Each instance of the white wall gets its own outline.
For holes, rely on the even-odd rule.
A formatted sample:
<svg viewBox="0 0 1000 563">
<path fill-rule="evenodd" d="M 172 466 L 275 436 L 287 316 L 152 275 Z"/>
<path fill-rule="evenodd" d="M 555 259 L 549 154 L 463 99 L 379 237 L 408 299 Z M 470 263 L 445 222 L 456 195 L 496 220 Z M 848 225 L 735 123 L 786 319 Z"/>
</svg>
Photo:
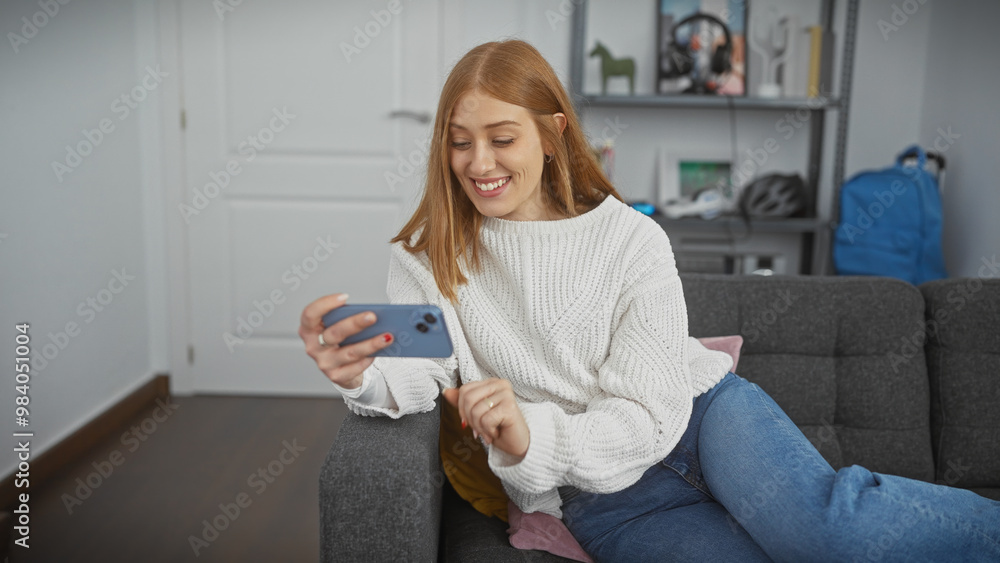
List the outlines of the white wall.
<svg viewBox="0 0 1000 563">
<path fill-rule="evenodd" d="M 947 160 L 943 201 L 944 215 L 944 252 L 950 275 L 998 277 L 1000 273 L 984 267 L 984 261 L 992 263 L 1000 252 L 1000 162 L 997 157 L 1000 144 L 1000 108 L 996 105 L 1000 88 L 1000 66 L 996 58 L 996 50 L 989 47 L 1000 18 L 1000 3 L 977 0 L 956 0 L 936 3 L 931 11 L 924 91 L 924 101 L 919 137 L 921 144 L 926 147 L 938 144 Z"/>
<path fill-rule="evenodd" d="M 572 28 L 571 15 L 574 3 L 570 0 L 518 0 L 503 2 L 484 0 L 444 0 L 444 30 L 445 36 L 442 68 L 446 75 L 458 59 L 473 47 L 485 42 L 516 38 L 527 41 L 537 48 L 553 67 L 565 84 L 569 85 L 569 45 Z"/>
<path fill-rule="evenodd" d="M 879 21 L 892 25 L 893 5 L 899 6 L 902 0 L 866 0 L 861 2 L 857 25 L 857 35 L 853 84 L 845 164 L 845 179 L 860 170 L 884 168 L 892 164 L 893 160 L 906 146 L 916 143 L 920 136 L 921 113 L 924 102 L 924 85 L 928 70 L 926 63 L 932 15 L 930 2 L 921 7 L 897 30 L 881 31 Z"/>
<path fill-rule="evenodd" d="M 0 144 L 1 169 L 0 242 L 0 314 L 4 342 L 0 347 L 0 365 L 14 366 L 14 323 L 29 322 L 33 363 L 30 396 L 30 430 L 36 432 L 31 447 L 35 455 L 70 434 L 158 372 L 166 370 L 164 261 L 159 187 L 156 183 L 158 110 L 155 90 L 126 115 L 114 101 L 142 83 L 147 65 L 156 69 L 155 28 L 152 0 L 127 3 L 106 0 L 68 3 L 50 18 L 36 3 L 5 0 L 0 5 L 0 27 L 6 39 L 0 50 L 0 96 L 5 133 Z M 51 162 L 66 162 L 66 145 L 88 147 L 84 130 L 98 130 L 103 119 L 109 131 L 60 183 Z M 0 397 L 0 417 L 9 431 L 14 422 L 13 381 L 5 376 Z M 14 469 L 13 440 L 8 430 L 0 438 L 0 474 Z M 22 34 L 23 17 L 45 23 L 25 44 L 11 45 L 8 33 Z M 125 286 L 116 281 L 116 273 L 135 277 Z M 66 334 L 67 322 L 77 325 L 73 335 Z"/>
</svg>

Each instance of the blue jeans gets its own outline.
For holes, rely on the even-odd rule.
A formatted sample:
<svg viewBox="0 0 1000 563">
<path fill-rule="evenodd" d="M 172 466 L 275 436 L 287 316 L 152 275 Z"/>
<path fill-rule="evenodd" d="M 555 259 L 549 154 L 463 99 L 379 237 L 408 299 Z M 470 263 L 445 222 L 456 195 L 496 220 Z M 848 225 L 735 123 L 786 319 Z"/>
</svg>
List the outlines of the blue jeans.
<svg viewBox="0 0 1000 563">
<path fill-rule="evenodd" d="M 679 443 L 662 462 L 650 467 L 636 484 L 613 494 L 586 493 L 571 487 L 562 487 L 564 522 L 583 548 L 597 561 L 839 561 L 1000 561 L 1000 504 L 969 491 L 870 471 L 855 465 L 835 471 L 762 388 L 730 372 L 711 390 L 695 398 L 691 421 Z"/>
</svg>

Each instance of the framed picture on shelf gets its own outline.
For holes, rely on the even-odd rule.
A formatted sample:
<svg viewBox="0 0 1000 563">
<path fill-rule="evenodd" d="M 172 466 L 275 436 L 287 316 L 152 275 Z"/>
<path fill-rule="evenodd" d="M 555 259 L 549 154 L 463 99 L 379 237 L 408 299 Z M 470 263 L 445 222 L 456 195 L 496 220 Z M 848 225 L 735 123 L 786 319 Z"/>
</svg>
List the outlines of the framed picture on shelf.
<svg viewBox="0 0 1000 563">
<path fill-rule="evenodd" d="M 746 0 L 659 0 L 657 4 L 657 93 L 662 94 L 699 94 L 743 96 L 746 90 L 746 58 L 745 54 Z"/>
<path fill-rule="evenodd" d="M 726 200 L 731 203 L 734 195 L 731 177 L 731 156 L 726 149 L 707 149 L 695 151 L 670 147 L 661 147 L 658 156 L 658 175 L 656 205 L 661 210 L 671 203 L 694 201 L 699 192 L 711 188 L 718 189 Z"/>
</svg>

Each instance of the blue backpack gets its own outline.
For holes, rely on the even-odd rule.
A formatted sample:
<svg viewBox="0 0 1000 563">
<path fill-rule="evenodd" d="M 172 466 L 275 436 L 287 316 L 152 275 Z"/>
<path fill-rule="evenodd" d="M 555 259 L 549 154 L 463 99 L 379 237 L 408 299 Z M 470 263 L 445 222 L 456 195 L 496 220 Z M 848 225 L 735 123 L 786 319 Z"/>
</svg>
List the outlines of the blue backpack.
<svg viewBox="0 0 1000 563">
<path fill-rule="evenodd" d="M 944 158 L 931 152 L 930 158 L 937 160 L 937 176 L 926 171 L 928 155 L 921 147 L 915 145 L 906 149 L 897 157 L 895 165 L 884 170 L 860 172 L 842 185 L 840 197 L 840 222 L 837 228 L 833 245 L 833 261 L 837 273 L 843 275 L 872 275 L 898 278 L 915 285 L 947 277 L 942 253 L 942 208 L 938 179 L 944 168 Z M 905 163 L 916 156 L 916 166 Z"/>
</svg>

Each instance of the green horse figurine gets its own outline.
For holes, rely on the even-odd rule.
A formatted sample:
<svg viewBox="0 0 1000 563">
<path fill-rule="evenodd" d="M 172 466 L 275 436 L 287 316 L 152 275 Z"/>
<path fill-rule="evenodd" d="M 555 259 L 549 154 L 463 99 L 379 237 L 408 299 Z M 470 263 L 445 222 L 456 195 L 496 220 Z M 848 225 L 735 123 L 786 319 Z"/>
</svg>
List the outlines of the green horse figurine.
<svg viewBox="0 0 1000 563">
<path fill-rule="evenodd" d="M 602 95 L 606 95 L 608 78 L 614 76 L 627 76 L 629 80 L 629 91 L 630 95 L 634 95 L 634 76 L 635 62 L 633 58 L 627 58 L 615 59 L 604 45 L 599 40 L 593 50 L 589 53 L 589 57 L 601 56 L 602 80 Z"/>
</svg>

